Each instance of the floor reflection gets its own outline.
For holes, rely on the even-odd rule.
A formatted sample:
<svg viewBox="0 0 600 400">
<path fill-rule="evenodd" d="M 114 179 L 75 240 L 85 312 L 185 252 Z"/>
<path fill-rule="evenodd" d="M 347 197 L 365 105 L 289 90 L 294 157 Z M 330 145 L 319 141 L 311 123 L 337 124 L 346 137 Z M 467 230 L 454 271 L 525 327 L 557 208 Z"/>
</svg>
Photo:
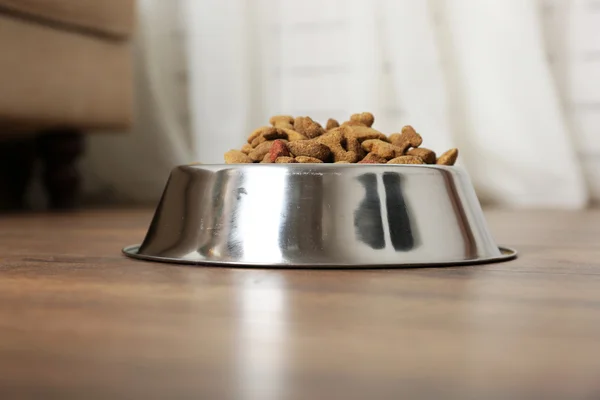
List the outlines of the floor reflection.
<svg viewBox="0 0 600 400">
<path fill-rule="evenodd" d="M 286 384 L 287 346 L 286 340 L 288 335 L 288 307 L 285 286 L 285 280 L 281 274 L 271 271 L 251 271 L 238 286 L 238 312 L 240 324 L 237 328 L 236 336 L 237 340 L 237 386 L 239 399 L 258 399 L 267 400 L 283 398 Z"/>
</svg>

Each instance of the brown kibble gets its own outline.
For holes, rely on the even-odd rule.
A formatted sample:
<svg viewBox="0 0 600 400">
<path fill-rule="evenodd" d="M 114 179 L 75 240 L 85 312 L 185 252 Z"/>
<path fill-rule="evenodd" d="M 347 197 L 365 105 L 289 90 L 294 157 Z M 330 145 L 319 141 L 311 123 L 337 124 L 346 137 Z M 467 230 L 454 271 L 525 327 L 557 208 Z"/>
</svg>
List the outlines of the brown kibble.
<svg viewBox="0 0 600 400">
<path fill-rule="evenodd" d="M 435 164 L 436 162 L 436 156 L 435 152 L 429 149 L 420 147 L 422 148 L 416 148 L 410 149 L 407 153 L 407 155 L 410 155 L 419 157 L 427 164 Z"/>
<path fill-rule="evenodd" d="M 350 117 L 350 121 L 353 122 L 358 123 L 367 127 L 371 127 L 373 125 L 374 121 L 374 117 L 372 113 L 366 112 L 362 112 L 364 113 L 354 114 Z"/>
<path fill-rule="evenodd" d="M 343 148 L 342 143 L 345 138 L 342 132 L 344 128 L 340 127 L 341 128 L 335 128 L 323 135 L 315 139 L 314 140 L 328 147 L 333 154 L 333 161 L 347 161 L 353 163 L 358 161 L 358 156 L 355 152 L 351 151 L 347 151 Z"/>
<path fill-rule="evenodd" d="M 297 163 L 297 162 L 294 157 L 284 156 L 280 157 L 278 157 L 275 161 L 275 163 Z"/>
<path fill-rule="evenodd" d="M 319 123 L 314 121 L 309 117 L 297 117 L 294 121 L 294 130 L 310 139 L 322 135 L 325 131 Z"/>
<path fill-rule="evenodd" d="M 253 148 L 249 143 L 248 145 L 247 143 L 242 146 L 241 151 L 245 154 L 249 154 L 253 149 Z"/>
<path fill-rule="evenodd" d="M 330 118 L 331 119 L 328 119 L 326 126 L 326 131 L 336 128 L 340 126 L 338 121 L 334 119 Z"/>
<path fill-rule="evenodd" d="M 379 156 L 378 154 L 374 153 L 369 153 L 358 163 L 374 163 L 383 164 L 387 163 L 388 159 Z"/>
<path fill-rule="evenodd" d="M 410 147 L 419 147 L 422 143 L 422 137 L 416 132 L 412 126 L 408 125 L 403 127 L 400 134 L 397 133 L 390 135 L 389 140 L 391 143 L 403 149 L 403 155 Z"/>
<path fill-rule="evenodd" d="M 272 116 L 269 121 L 272 126 L 264 126 L 254 130 L 240 150 L 231 150 L 225 154 L 225 160 L 228 164 L 257 162 L 264 163 L 331 163 L 346 164 L 350 163 L 373 164 L 422 164 L 455 165 L 458 155 L 458 149 L 450 149 L 438 158 L 433 150 L 420 147 L 424 140 L 410 124 L 403 127 L 400 132 L 388 136 L 372 128 L 375 119 L 372 113 L 364 112 L 351 115 L 349 120 L 341 124 L 336 120 L 331 118 L 327 121 L 326 130 L 309 116 L 294 117 L 287 115 Z"/>
<path fill-rule="evenodd" d="M 382 158 L 384 158 L 387 160 L 403 155 L 403 149 L 396 146 L 390 143 L 377 139 L 368 139 L 370 140 L 365 140 L 362 144 L 363 149 L 367 151 L 375 154 Z"/>
<path fill-rule="evenodd" d="M 255 147 L 262 143 L 266 141 L 280 139 L 287 139 L 288 137 L 287 133 L 282 129 L 270 127 L 264 130 L 255 137 L 251 142 L 251 147 Z"/>
<path fill-rule="evenodd" d="M 292 129 L 285 129 L 284 127 L 283 131 L 287 134 L 287 138 L 289 142 L 290 142 L 301 140 L 307 140 L 307 137 L 297 132 Z"/>
<path fill-rule="evenodd" d="M 349 125 L 345 125 L 339 129 L 343 129 L 343 133 L 346 138 L 354 137 L 360 142 L 371 139 L 377 139 L 388 142 L 387 136 L 376 130 L 362 125 L 357 125 L 353 126 Z"/>
<path fill-rule="evenodd" d="M 258 162 L 262 160 L 265 156 L 267 154 L 268 154 L 273 143 L 273 141 L 265 141 L 257 146 L 257 147 L 253 149 L 254 150 L 247 155 L 253 160 L 253 161 Z"/>
<path fill-rule="evenodd" d="M 363 149 L 360 142 L 356 138 L 351 136 L 351 137 L 346 138 L 346 140 L 345 147 L 347 151 L 352 151 L 356 153 L 359 160 L 363 158 L 366 154 L 366 153 Z"/>
<path fill-rule="evenodd" d="M 407 155 L 406 156 L 402 156 L 394 158 L 391 160 L 386 163 L 388 164 L 425 164 L 423 160 L 420 157 Z"/>
<path fill-rule="evenodd" d="M 226 164 L 232 164 L 251 163 L 254 161 L 247 155 L 238 150 L 230 150 L 224 154 L 224 157 Z"/>
<path fill-rule="evenodd" d="M 454 165 L 458 157 L 458 149 L 454 148 L 453 148 L 442 154 L 438 159 L 436 163 L 436 164 L 441 165 L 445 165 L 450 166 Z"/>
<path fill-rule="evenodd" d="M 269 151 L 270 161 L 274 163 L 276 159 L 280 157 L 288 157 L 290 156 L 290 152 L 288 148 L 284 142 L 280 140 L 275 140 L 271 146 Z"/>
<path fill-rule="evenodd" d="M 269 123 L 271 123 L 274 127 L 279 128 L 289 129 L 293 129 L 294 119 L 292 116 L 286 115 L 277 115 L 279 116 L 274 116 L 270 118 Z"/>
<path fill-rule="evenodd" d="M 296 156 L 304 156 L 316 158 L 325 162 L 329 157 L 331 153 L 330 149 L 325 145 L 321 143 L 317 142 L 313 140 L 304 140 L 300 141 L 296 141 L 288 143 L 288 149 Z"/>
<path fill-rule="evenodd" d="M 268 132 L 272 130 L 275 130 L 275 128 L 269 126 L 265 126 L 256 129 L 249 135 L 247 141 L 248 143 L 252 143 L 255 139 L 262 135 L 266 132 Z"/>
<path fill-rule="evenodd" d="M 299 163 L 323 163 L 323 161 L 313 157 L 302 156 L 298 156 L 294 159 Z"/>
<path fill-rule="evenodd" d="M 280 129 L 274 129 L 263 133 L 262 136 L 263 137 L 267 140 L 286 139 L 287 139 L 287 134 L 284 130 Z"/>
</svg>

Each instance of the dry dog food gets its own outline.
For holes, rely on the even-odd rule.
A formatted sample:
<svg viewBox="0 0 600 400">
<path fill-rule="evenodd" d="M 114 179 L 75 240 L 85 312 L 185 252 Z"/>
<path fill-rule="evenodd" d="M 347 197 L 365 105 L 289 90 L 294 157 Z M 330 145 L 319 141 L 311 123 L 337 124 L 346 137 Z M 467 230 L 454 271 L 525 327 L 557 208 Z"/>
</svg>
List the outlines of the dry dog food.
<svg viewBox="0 0 600 400">
<path fill-rule="evenodd" d="M 340 124 L 336 119 L 329 119 L 324 127 L 309 117 L 294 117 L 285 115 L 273 116 L 269 121 L 271 125 L 258 128 L 249 135 L 247 142 L 238 150 L 229 150 L 224 156 L 226 164 L 255 163 L 347 163 L 370 164 L 423 164 L 454 165 L 458 156 L 458 149 L 454 148 L 447 151 L 437 158 L 435 151 L 420 146 L 424 140 L 412 126 L 404 126 L 399 133 L 386 135 L 372 128 L 374 121 L 373 114 L 366 112 L 351 115 L 349 120 Z"/>
</svg>

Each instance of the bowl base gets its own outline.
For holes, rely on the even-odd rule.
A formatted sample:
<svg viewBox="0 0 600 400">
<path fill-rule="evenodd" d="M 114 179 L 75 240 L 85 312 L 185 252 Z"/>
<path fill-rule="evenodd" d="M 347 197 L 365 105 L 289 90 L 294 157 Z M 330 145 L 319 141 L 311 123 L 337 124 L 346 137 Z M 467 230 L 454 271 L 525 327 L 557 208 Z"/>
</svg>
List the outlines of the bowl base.
<svg viewBox="0 0 600 400">
<path fill-rule="evenodd" d="M 457 266 L 493 263 L 507 261 L 517 258 L 517 254 L 516 250 L 506 247 L 499 247 L 501 254 L 500 256 L 479 258 L 468 260 L 453 260 L 445 262 L 389 264 L 324 264 L 312 263 L 308 264 L 296 263 L 252 263 L 225 261 L 205 260 L 192 260 L 180 258 L 172 258 L 139 254 L 139 245 L 133 245 L 124 248 L 122 250 L 125 255 L 131 258 L 148 261 L 178 264 L 184 264 L 202 266 L 213 266 L 249 268 L 255 267 L 262 268 L 297 268 L 320 269 L 365 269 L 380 268 L 384 269 L 397 268 L 432 267 Z"/>
</svg>

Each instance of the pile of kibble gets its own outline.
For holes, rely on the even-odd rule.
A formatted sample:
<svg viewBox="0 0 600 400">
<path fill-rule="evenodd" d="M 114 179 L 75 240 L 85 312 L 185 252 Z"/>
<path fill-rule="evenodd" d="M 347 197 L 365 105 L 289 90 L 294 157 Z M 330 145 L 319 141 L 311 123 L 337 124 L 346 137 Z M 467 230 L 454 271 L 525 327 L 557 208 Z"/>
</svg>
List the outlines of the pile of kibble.
<svg viewBox="0 0 600 400">
<path fill-rule="evenodd" d="M 240 150 L 229 150 L 224 156 L 226 164 L 251 163 L 347 163 L 370 164 L 425 164 L 454 165 L 458 156 L 458 149 L 449 150 L 438 157 L 434 151 L 421 146 L 423 139 L 411 126 L 404 126 L 399 133 L 393 133 L 388 136 L 372 128 L 374 117 L 370 112 L 351 115 L 350 120 L 340 124 L 335 119 L 329 119 L 325 127 L 308 117 L 275 116 L 270 119 L 271 126 L 265 126 L 254 130 Z"/>
</svg>

